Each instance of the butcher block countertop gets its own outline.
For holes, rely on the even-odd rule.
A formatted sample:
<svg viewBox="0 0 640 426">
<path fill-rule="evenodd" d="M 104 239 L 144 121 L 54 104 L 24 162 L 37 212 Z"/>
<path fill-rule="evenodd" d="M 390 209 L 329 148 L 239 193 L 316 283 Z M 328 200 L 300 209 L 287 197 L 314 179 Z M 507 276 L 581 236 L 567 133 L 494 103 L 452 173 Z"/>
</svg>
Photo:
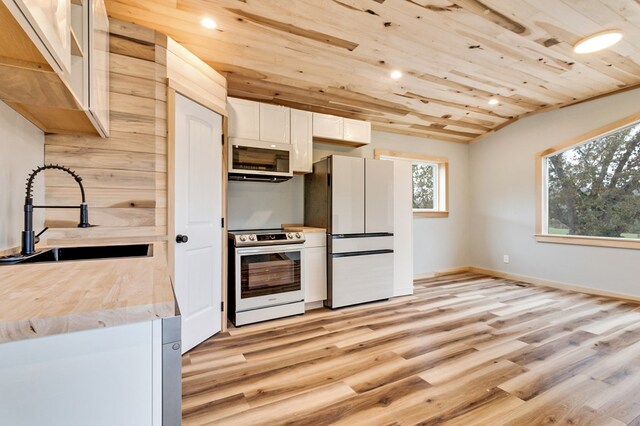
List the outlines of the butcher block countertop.
<svg viewBox="0 0 640 426">
<path fill-rule="evenodd" d="M 0 343 L 56 334 L 134 323 L 175 316 L 175 301 L 167 266 L 164 244 L 154 243 L 152 256 L 144 257 L 117 258 L 16 265 L 0 265 Z"/>
<path fill-rule="evenodd" d="M 324 228 L 309 227 L 307 226 L 296 224 L 283 224 L 282 227 L 285 231 L 291 231 L 295 232 L 297 231 L 301 231 L 305 233 L 326 233 L 326 229 Z"/>
</svg>

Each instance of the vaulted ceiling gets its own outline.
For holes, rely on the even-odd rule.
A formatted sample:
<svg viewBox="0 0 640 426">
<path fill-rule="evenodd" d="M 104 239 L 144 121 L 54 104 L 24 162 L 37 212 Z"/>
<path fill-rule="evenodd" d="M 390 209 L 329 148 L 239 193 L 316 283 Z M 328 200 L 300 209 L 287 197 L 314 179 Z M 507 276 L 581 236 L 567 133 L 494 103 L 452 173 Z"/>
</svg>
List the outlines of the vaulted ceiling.
<svg viewBox="0 0 640 426">
<path fill-rule="evenodd" d="M 371 121 L 376 129 L 465 143 L 497 129 L 526 114 L 571 104 L 600 95 L 637 86 L 640 82 L 640 0 L 164 0 L 106 0 L 110 16 L 156 29 L 171 36 L 228 78 L 229 95 Z M 571 47 L 582 37 L 611 28 L 624 32 L 624 40 L 608 50 L 586 55 L 575 54 Z M 199 24 L 204 15 L 217 21 L 217 30 L 207 30 Z M 403 77 L 396 81 L 389 77 L 390 71 L 402 70 Z M 500 100 L 498 105 L 488 105 L 490 98 Z"/>
</svg>

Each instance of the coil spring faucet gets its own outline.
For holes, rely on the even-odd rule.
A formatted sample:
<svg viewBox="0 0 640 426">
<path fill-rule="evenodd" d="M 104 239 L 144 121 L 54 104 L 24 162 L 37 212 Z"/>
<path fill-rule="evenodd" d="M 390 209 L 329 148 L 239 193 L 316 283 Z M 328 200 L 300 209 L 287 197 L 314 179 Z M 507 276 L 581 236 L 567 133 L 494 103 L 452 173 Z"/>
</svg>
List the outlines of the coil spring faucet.
<svg viewBox="0 0 640 426">
<path fill-rule="evenodd" d="M 22 243 L 21 254 L 27 256 L 35 253 L 35 245 L 39 240 L 37 238 L 49 228 L 45 228 L 36 236 L 33 230 L 33 209 L 40 208 L 79 208 L 80 212 L 80 219 L 79 228 L 87 228 L 91 226 L 88 221 L 88 208 L 85 198 L 85 193 L 81 178 L 77 173 L 66 167 L 56 164 L 49 164 L 37 168 L 30 174 L 27 180 L 24 210 L 24 229 L 22 232 Z M 43 205 L 41 206 L 33 205 L 33 182 L 35 177 L 41 172 L 48 169 L 54 169 L 63 171 L 71 175 L 78 184 L 80 188 L 82 200 L 80 206 L 49 206 Z"/>
</svg>

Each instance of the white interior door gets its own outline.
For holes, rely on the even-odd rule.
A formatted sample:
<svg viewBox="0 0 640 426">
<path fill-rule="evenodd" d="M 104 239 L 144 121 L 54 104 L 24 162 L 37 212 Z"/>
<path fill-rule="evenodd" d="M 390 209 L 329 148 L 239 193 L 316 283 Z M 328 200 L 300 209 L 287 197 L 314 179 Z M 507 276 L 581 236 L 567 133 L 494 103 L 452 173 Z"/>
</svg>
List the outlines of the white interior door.
<svg viewBox="0 0 640 426">
<path fill-rule="evenodd" d="M 222 148 L 221 144 L 222 126 L 222 116 L 176 93 L 175 110 L 175 217 L 175 235 L 171 236 L 170 244 L 174 244 L 174 284 L 182 319 L 182 349 L 184 353 L 217 332 L 221 330 L 221 284 L 222 238 L 221 219 L 222 197 Z M 178 242 L 178 236 L 187 236 L 187 242 Z"/>
</svg>

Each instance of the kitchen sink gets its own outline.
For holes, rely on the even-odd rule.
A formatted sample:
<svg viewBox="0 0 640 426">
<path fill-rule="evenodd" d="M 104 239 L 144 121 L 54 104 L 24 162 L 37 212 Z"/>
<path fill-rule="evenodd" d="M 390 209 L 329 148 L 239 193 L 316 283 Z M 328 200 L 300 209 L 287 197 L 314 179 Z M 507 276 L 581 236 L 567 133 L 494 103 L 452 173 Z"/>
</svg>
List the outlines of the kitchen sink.
<svg viewBox="0 0 640 426">
<path fill-rule="evenodd" d="M 74 261 L 100 259 L 122 258 L 137 257 L 147 257 L 152 255 L 152 248 L 151 244 L 134 244 L 132 245 L 94 246 L 80 247 L 63 247 L 46 249 L 31 256 L 15 256 L 0 258 L 0 264 L 19 264 L 40 263 Z"/>
</svg>

